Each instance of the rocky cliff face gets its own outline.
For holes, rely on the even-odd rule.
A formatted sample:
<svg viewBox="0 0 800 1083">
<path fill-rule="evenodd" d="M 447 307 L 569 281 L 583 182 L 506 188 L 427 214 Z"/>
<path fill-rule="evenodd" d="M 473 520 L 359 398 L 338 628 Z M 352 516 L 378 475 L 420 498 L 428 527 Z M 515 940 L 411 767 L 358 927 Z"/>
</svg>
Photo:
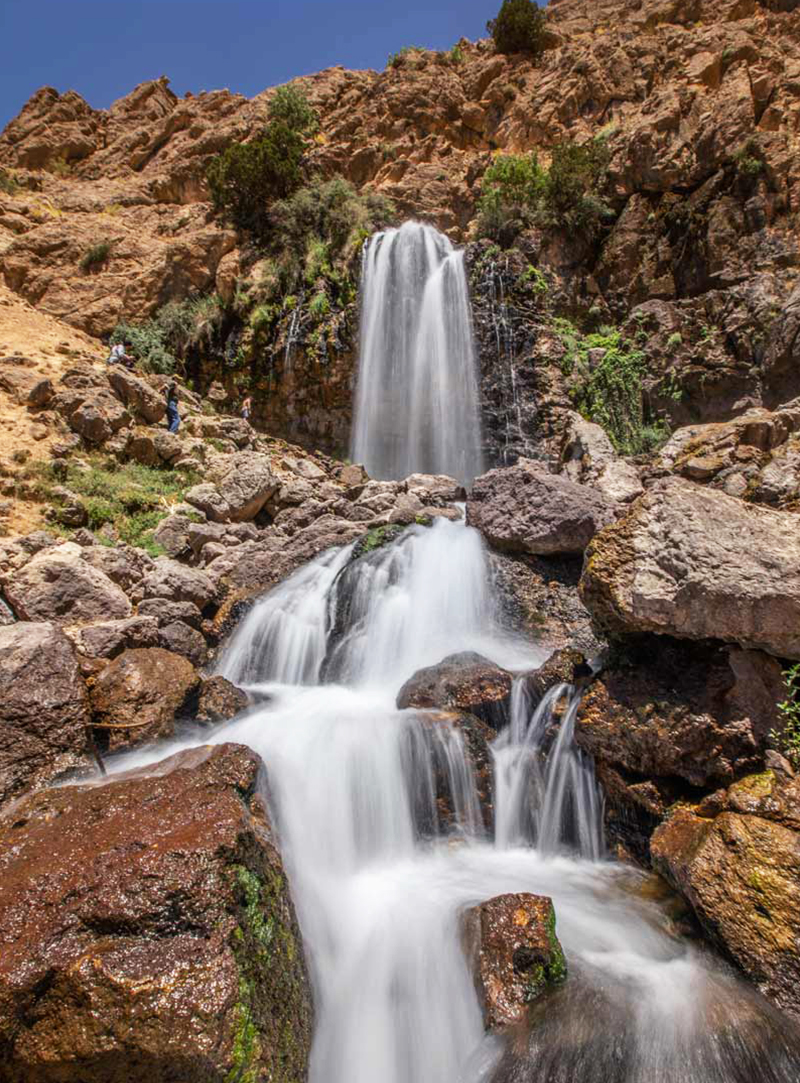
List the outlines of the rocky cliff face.
<svg viewBox="0 0 800 1083">
<path fill-rule="evenodd" d="M 540 62 L 496 55 L 490 42 L 461 43 L 456 55 L 409 51 L 381 73 L 336 68 L 298 81 L 320 114 L 321 128 L 309 165 L 327 175 L 339 172 L 359 188 L 374 188 L 394 200 L 400 215 L 425 217 L 459 240 L 469 239 L 484 170 L 497 151 L 520 153 L 603 134 L 611 151 L 608 196 L 614 214 L 598 244 L 556 230 L 530 235 L 523 246 L 525 260 L 477 256 L 473 262 L 477 330 L 484 361 L 487 445 L 493 463 L 528 454 L 548 429 L 548 408 L 565 390 L 558 373 L 559 348 L 519 285 L 530 264 L 547 275 L 549 315 L 591 314 L 591 320 L 623 326 L 634 315 L 648 356 L 645 386 L 650 410 L 676 424 L 729 417 L 749 405 L 773 406 L 797 393 L 794 276 L 800 258 L 793 214 L 800 176 L 792 146 L 800 108 L 800 16 L 791 3 L 770 4 L 749 0 L 561 0 L 548 7 L 548 47 Z M 140 320 L 171 300 L 214 291 L 228 303 L 251 269 L 252 257 L 239 237 L 211 214 L 203 171 L 210 158 L 235 140 L 247 139 L 263 126 L 271 90 L 248 100 L 223 90 L 177 99 L 164 79 L 142 85 L 106 111 L 93 110 L 74 92 L 39 91 L 0 137 L 0 167 L 13 172 L 19 188 L 0 194 L 0 255 L 5 283 L 41 309 L 94 334 L 108 333 L 120 317 Z M 301 311 L 282 326 L 250 375 L 261 417 L 284 435 L 329 447 L 343 445 L 354 357 L 355 313 L 344 313 L 326 351 L 308 349 Z M 109 260 L 87 271 L 79 265 L 88 248 L 110 241 Z"/>
</svg>

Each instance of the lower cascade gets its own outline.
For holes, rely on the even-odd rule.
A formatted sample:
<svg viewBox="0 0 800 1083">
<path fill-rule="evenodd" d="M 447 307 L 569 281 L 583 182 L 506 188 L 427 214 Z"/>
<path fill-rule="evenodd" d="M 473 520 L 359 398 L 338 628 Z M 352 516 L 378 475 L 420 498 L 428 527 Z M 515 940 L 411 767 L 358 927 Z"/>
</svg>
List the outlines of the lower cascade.
<svg viewBox="0 0 800 1083">
<path fill-rule="evenodd" d="M 462 524 L 441 519 L 432 527 L 412 526 L 393 543 L 360 555 L 356 546 L 327 552 L 257 602 L 220 659 L 218 671 L 255 692 L 259 706 L 215 732 L 212 742 L 243 742 L 259 752 L 267 766 L 270 803 L 300 920 L 315 992 L 316 1020 L 310 1074 L 311 1083 L 748 1083 L 795 1081 L 800 1048 L 785 1019 L 727 969 L 675 934 L 665 908 L 645 893 L 649 878 L 603 857 L 601 798 L 590 761 L 574 746 L 572 732 L 580 692 L 560 683 L 534 704 L 521 678 L 512 687 L 510 716 L 493 741 L 493 816 L 483 813 L 475 771 L 461 730 L 439 712 L 396 709 L 395 694 L 415 671 L 458 651 L 476 651 L 517 673 L 541 664 L 545 654 L 505 634 L 493 606 L 488 565 L 479 535 Z M 522 892 L 551 897 L 568 968 L 568 980 L 531 1007 L 512 1044 L 487 1031 L 463 941 L 463 914 L 499 894 Z"/>
</svg>

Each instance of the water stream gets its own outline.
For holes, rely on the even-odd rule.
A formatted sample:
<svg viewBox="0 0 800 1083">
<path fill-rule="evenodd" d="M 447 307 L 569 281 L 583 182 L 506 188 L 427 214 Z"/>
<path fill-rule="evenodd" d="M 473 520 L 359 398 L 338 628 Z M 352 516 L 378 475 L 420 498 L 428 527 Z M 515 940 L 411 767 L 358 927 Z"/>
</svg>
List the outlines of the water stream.
<svg viewBox="0 0 800 1083">
<path fill-rule="evenodd" d="M 415 671 L 460 651 L 476 651 L 520 675 L 542 663 L 547 653 L 506 634 L 496 606 L 481 536 L 463 524 L 440 520 L 432 527 L 412 526 L 395 542 L 354 560 L 353 546 L 327 552 L 275 588 L 251 610 L 219 659 L 218 672 L 259 694 L 260 705 L 211 734 L 212 742 L 244 742 L 263 756 L 269 780 L 268 798 L 301 923 L 315 993 L 316 1023 L 310 1083 L 798 1083 L 800 1050 L 794 1029 L 718 961 L 675 934 L 660 902 L 647 896 L 648 878 L 603 857 L 602 802 L 592 768 L 572 739 L 579 693 L 563 684 L 536 702 L 521 677 L 514 686 L 508 721 L 493 741 L 494 782 L 493 819 L 483 816 L 472 762 L 458 721 L 394 707 L 398 690 Z M 460 438 L 461 477 L 469 477 L 478 461 L 464 414 L 438 447 L 429 371 L 420 384 L 405 368 L 413 347 L 426 324 L 417 307 L 464 305 L 456 280 L 457 256 L 430 228 L 414 225 L 375 237 L 367 250 L 365 329 L 356 446 L 377 473 L 454 469 L 450 444 Z M 531 1025 L 508 1044 L 487 1035 L 461 942 L 460 923 L 464 909 L 503 893 L 521 891 L 552 896 L 569 968 L 568 982 L 531 1014 Z M 435 422 L 427 436 L 419 436 L 417 410 Z M 445 350 L 441 365 L 458 367 L 464 358 Z M 405 410 L 396 390 L 405 383 L 412 411 Z M 139 762 L 171 751 L 163 747 L 137 756 Z M 453 330 L 450 308 L 435 317 Z M 461 326 L 460 341 L 468 352 L 468 327 Z"/>
</svg>

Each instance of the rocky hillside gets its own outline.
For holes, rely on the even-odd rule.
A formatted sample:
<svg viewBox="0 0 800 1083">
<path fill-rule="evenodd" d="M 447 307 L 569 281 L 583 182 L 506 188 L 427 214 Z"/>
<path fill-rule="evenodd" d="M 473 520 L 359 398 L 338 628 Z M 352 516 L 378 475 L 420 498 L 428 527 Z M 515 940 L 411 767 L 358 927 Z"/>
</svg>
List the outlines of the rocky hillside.
<svg viewBox="0 0 800 1083">
<path fill-rule="evenodd" d="M 531 453 L 552 430 L 552 412 L 569 391 L 568 320 L 580 336 L 608 326 L 638 340 L 648 419 L 673 424 L 728 418 L 751 404 L 773 406 L 797 392 L 795 273 L 798 265 L 796 128 L 800 102 L 800 16 L 793 4 L 738 0 L 560 0 L 549 5 L 546 50 L 538 61 L 496 54 L 491 42 L 460 42 L 450 53 L 402 50 L 382 72 L 334 69 L 297 81 L 318 113 L 320 128 L 306 166 L 309 174 L 343 176 L 361 191 L 377 191 L 393 201 L 398 216 L 424 216 L 462 242 L 474 236 L 483 175 L 497 155 L 538 151 L 545 161 L 554 145 L 602 136 L 611 154 L 603 194 L 609 211 L 600 235 L 589 244 L 580 231 L 559 228 L 529 229 L 505 254 L 484 243 L 471 255 L 487 413 L 486 444 L 492 462 Z M 276 433 L 331 452 L 345 448 L 349 426 L 357 314 L 351 289 L 342 296 L 321 273 L 297 294 L 275 295 L 258 315 L 244 301 L 270 273 L 249 242 L 212 213 L 204 172 L 209 161 L 232 142 L 254 137 L 264 126 L 272 90 L 248 100 L 223 90 L 178 99 L 162 80 L 142 85 L 106 111 L 93 110 L 74 92 L 39 91 L 0 137 L 0 164 L 6 178 L 0 197 L 0 261 L 6 286 L 45 312 L 94 335 L 108 334 L 120 318 L 141 322 L 171 302 L 206 296 L 219 308 L 216 336 L 194 351 L 190 368 L 204 386 L 221 377 L 230 393 L 255 392 L 257 416 Z M 531 265 L 545 277 L 530 279 Z"/>
</svg>

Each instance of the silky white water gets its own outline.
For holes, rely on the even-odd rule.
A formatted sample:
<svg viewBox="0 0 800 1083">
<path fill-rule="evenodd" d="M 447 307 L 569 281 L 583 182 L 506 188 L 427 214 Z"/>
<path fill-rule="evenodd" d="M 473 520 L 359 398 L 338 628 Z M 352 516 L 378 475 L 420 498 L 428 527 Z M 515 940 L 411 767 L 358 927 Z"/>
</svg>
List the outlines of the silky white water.
<svg viewBox="0 0 800 1083">
<path fill-rule="evenodd" d="M 310 1083 L 787 1083 L 798 1079 L 796 1049 L 768 1008 L 730 976 L 671 934 L 659 906 L 641 898 L 641 875 L 599 858 L 602 849 L 601 803 L 590 765 L 571 741 L 577 698 L 567 685 L 553 690 L 540 705 L 528 701 L 523 680 L 516 682 L 509 724 L 495 741 L 494 831 L 481 817 L 470 760 L 457 726 L 393 707 L 397 691 L 416 669 L 457 651 L 478 650 L 513 669 L 536 667 L 544 655 L 504 635 L 493 606 L 487 565 L 479 535 L 462 525 L 441 521 L 431 528 L 413 527 L 397 542 L 351 563 L 352 548 L 326 553 L 263 598 L 240 627 L 219 663 L 222 673 L 272 695 L 272 700 L 215 732 L 212 742 L 236 741 L 256 749 L 267 765 L 270 804 L 296 904 L 314 985 L 316 1020 Z M 510 1047 L 484 1034 L 478 1000 L 465 960 L 458 923 L 465 908 L 500 894 L 521 890 L 552 896 L 570 973 L 562 992 L 547 1000 L 529 1033 Z M 453 814 L 443 822 L 437 800 L 447 797 Z M 324 672 L 335 672 L 339 683 L 324 683 Z"/>
<path fill-rule="evenodd" d="M 351 458 L 364 464 L 373 478 L 402 479 L 415 472 L 450 475 L 467 484 L 481 472 L 481 440 L 478 384 L 468 288 L 462 252 L 454 250 L 449 240 L 429 225 L 410 221 L 399 228 L 374 235 L 366 245 L 362 271 L 360 349 Z"/>
</svg>

